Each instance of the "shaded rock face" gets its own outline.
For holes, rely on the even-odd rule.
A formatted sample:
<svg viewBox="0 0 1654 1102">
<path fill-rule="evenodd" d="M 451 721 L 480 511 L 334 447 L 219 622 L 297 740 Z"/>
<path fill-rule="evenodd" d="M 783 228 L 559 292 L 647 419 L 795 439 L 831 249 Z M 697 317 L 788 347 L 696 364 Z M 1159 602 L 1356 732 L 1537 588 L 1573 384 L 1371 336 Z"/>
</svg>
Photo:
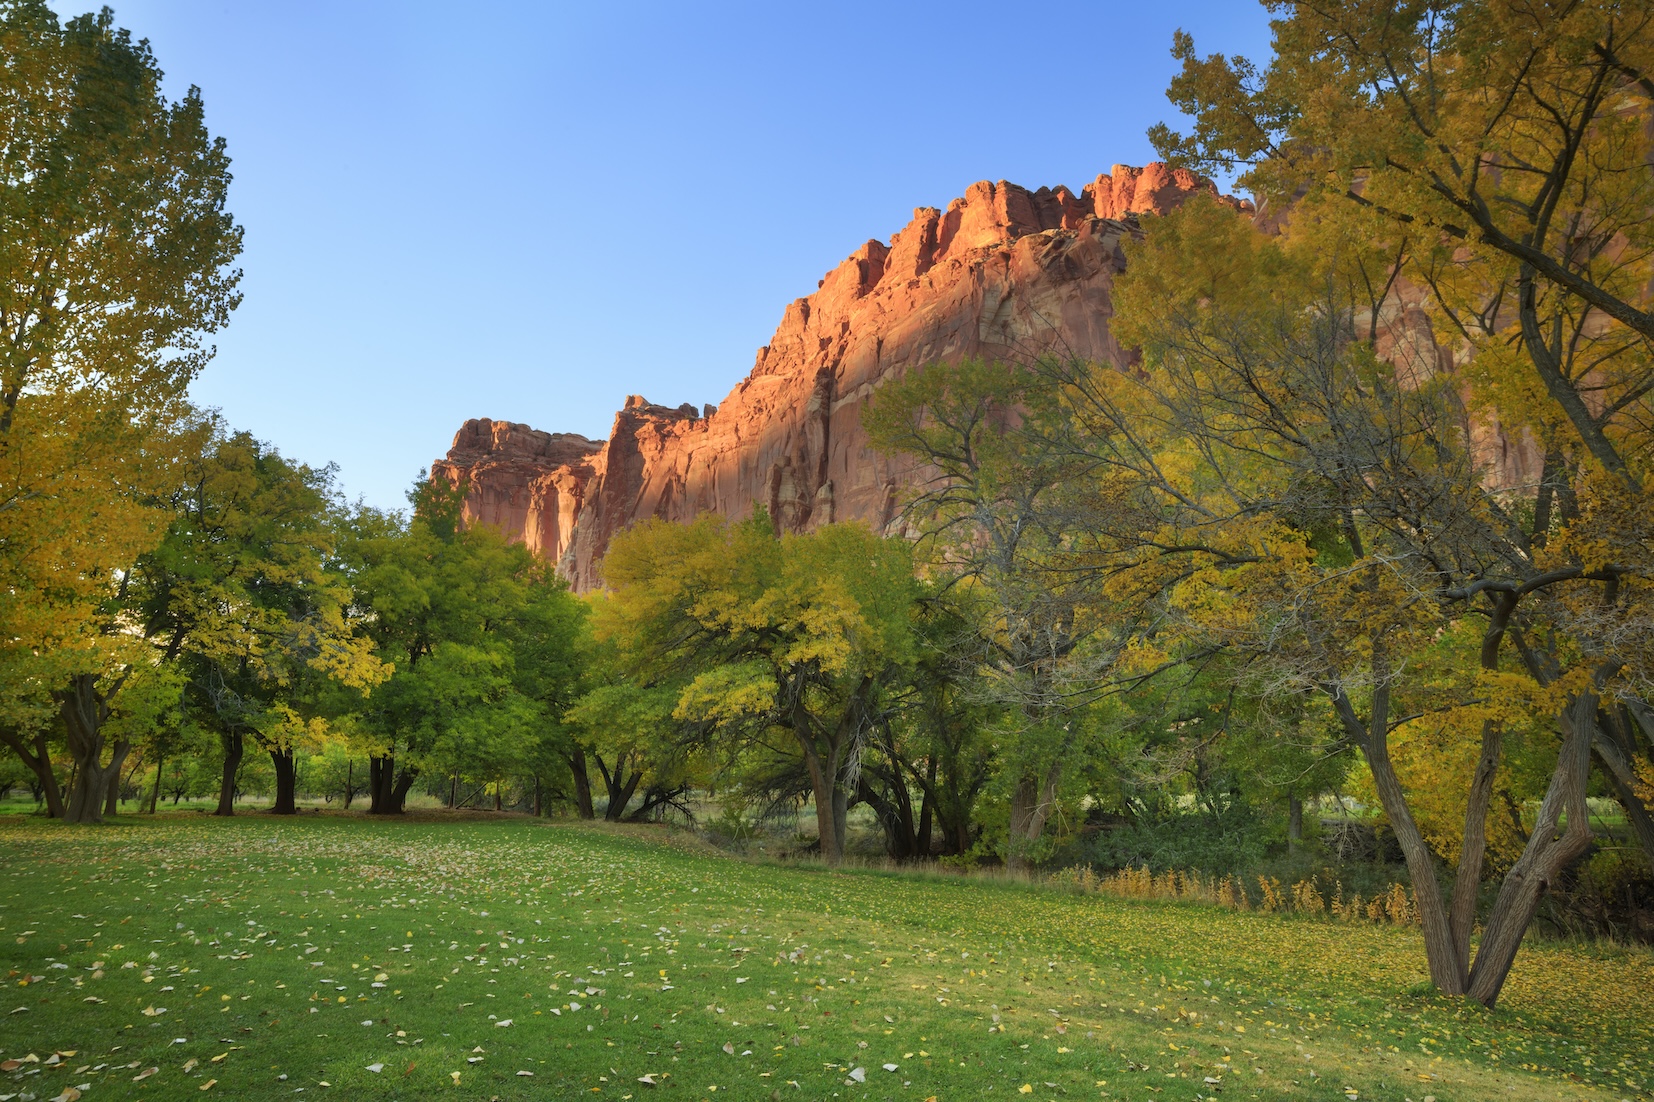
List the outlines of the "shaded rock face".
<svg viewBox="0 0 1654 1102">
<path fill-rule="evenodd" d="M 944 210 L 923 207 L 887 244 L 871 239 L 825 276 L 815 293 L 789 304 L 770 343 L 759 349 L 752 370 L 718 406 L 668 408 L 628 397 L 606 443 L 485 419 L 467 421 L 431 474 L 468 487 L 466 518 L 499 527 L 550 559 L 579 591 L 601 585 L 600 562 L 612 535 L 640 519 L 654 516 L 683 522 L 707 510 L 740 518 L 762 503 L 781 531 L 805 531 L 822 523 L 857 519 L 883 530 L 894 520 L 902 488 L 916 473 L 901 461 L 880 456 L 869 447 L 859 419 L 878 385 L 917 366 L 969 357 L 1021 359 L 1056 353 L 1123 365 L 1127 357 L 1109 335 L 1112 280 L 1124 268 L 1120 244 L 1142 213 L 1164 213 L 1194 193 L 1218 194 L 1209 180 L 1155 163 L 1141 169 L 1118 165 L 1075 194 L 1063 187 L 1030 191 L 1009 183 L 976 183 Z"/>
</svg>

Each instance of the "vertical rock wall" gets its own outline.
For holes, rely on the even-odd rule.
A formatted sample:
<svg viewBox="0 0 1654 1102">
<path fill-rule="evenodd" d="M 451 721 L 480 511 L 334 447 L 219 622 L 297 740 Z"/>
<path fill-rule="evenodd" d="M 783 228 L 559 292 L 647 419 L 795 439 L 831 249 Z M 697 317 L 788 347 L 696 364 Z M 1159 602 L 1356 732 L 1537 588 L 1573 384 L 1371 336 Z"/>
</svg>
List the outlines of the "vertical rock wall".
<svg viewBox="0 0 1654 1102">
<path fill-rule="evenodd" d="M 1075 195 L 1065 188 L 1029 190 L 1004 182 L 975 184 L 945 209 L 923 208 L 887 244 L 870 239 L 822 279 L 817 292 L 789 304 L 770 343 L 759 349 L 751 371 L 718 406 L 664 408 L 635 395 L 626 400 L 605 443 L 484 419 L 467 421 L 431 474 L 468 487 L 467 518 L 497 526 L 556 563 L 578 591 L 601 585 L 600 562 L 613 534 L 644 517 L 683 521 L 707 510 L 739 518 L 763 503 L 781 530 L 802 531 L 830 521 L 857 519 L 883 529 L 894 517 L 901 488 L 915 472 L 869 448 L 859 419 L 877 385 L 914 367 L 966 357 L 1027 359 L 1051 352 L 1122 365 L 1126 357 L 1109 334 L 1112 280 L 1123 268 L 1121 237 L 1134 233 L 1137 214 L 1165 212 L 1195 193 L 1218 194 L 1209 180 L 1153 163 L 1141 169 L 1118 165 Z M 1404 301 L 1395 319 L 1380 319 L 1428 373 L 1444 357 L 1418 304 Z M 1507 440 L 1496 426 L 1481 426 L 1479 446 L 1499 454 L 1495 479 L 1508 481 L 1532 460 L 1531 445 Z"/>
</svg>

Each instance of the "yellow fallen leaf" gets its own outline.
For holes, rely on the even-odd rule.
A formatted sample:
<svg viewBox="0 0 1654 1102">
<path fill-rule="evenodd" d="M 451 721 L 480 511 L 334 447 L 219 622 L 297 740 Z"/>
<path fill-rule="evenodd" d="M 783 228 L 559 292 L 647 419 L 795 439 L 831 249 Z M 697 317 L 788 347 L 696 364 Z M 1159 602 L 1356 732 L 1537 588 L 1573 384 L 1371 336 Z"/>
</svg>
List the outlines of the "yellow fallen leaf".
<svg viewBox="0 0 1654 1102">
<path fill-rule="evenodd" d="M 198 1058 L 190 1057 L 183 1066 L 182 1070 L 187 1072 L 198 1066 L 199 1062 Z"/>
<path fill-rule="evenodd" d="M 206 1091 L 211 1089 L 216 1084 L 217 1080 L 215 1079 L 209 1079 L 197 1089 L 201 1091 Z"/>
<path fill-rule="evenodd" d="M 1020 1094 L 1031 1094 L 1033 1089 L 1030 1084 L 1025 1084 L 1018 1088 Z"/>
</svg>

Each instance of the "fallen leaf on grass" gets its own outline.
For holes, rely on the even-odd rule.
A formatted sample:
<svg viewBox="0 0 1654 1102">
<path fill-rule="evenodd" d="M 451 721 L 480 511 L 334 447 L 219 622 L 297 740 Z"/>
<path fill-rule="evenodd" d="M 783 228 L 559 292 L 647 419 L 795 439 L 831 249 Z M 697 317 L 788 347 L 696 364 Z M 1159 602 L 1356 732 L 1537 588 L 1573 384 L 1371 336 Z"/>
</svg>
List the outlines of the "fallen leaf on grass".
<svg viewBox="0 0 1654 1102">
<path fill-rule="evenodd" d="M 199 1059 L 192 1057 L 186 1061 L 182 1067 L 182 1070 L 186 1072 L 192 1070 L 199 1065 Z"/>
<path fill-rule="evenodd" d="M 81 1091 L 74 1087 L 65 1087 L 61 1093 L 51 1099 L 50 1102 L 75 1102 L 82 1097 Z"/>
<path fill-rule="evenodd" d="M 206 1091 L 211 1089 L 216 1084 L 217 1080 L 215 1079 L 209 1079 L 198 1088 L 201 1091 Z"/>
<path fill-rule="evenodd" d="M 134 1076 L 132 1081 L 137 1082 L 148 1078 L 158 1073 L 160 1069 L 157 1067 L 150 1067 L 140 1072 L 138 1075 Z"/>
<path fill-rule="evenodd" d="M 382 1072 L 385 1065 L 377 1061 L 376 1063 L 365 1066 L 365 1069 L 373 1073 L 377 1074 Z"/>
</svg>

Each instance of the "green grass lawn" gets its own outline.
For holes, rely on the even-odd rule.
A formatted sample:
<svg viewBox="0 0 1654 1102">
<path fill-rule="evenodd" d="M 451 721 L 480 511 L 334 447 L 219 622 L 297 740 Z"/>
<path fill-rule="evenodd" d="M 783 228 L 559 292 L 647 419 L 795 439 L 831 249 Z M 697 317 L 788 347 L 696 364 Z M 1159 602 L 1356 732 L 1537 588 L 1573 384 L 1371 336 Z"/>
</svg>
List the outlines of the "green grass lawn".
<svg viewBox="0 0 1654 1102">
<path fill-rule="evenodd" d="M 767 866 L 733 861 L 653 830 L 610 831 L 510 817 L 425 816 L 380 823 L 355 814 L 218 820 L 192 815 L 78 829 L 11 815 L 0 821 L 0 948 L 8 978 L 0 1013 L 0 1098 L 180 1098 L 210 1089 L 238 1099 L 345 1098 L 887 1099 L 1082 1098 L 1184 1100 L 1211 1096 L 1320 1099 L 1625 1098 L 1654 1086 L 1654 957 L 1645 952 L 1536 945 L 1523 952 L 1500 1009 L 1491 1013 L 1421 994 L 1422 960 L 1417 932 L 1112 900 L 985 880 Z"/>
</svg>

